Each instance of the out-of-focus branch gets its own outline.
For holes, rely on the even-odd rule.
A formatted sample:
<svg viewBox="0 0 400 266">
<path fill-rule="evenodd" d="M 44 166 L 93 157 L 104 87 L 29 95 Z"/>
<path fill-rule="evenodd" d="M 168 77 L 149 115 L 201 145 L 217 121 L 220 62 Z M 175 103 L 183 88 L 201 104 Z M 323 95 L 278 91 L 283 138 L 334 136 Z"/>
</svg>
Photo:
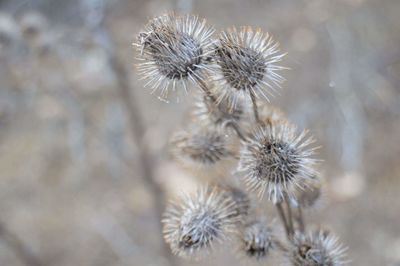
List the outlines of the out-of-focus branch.
<svg viewBox="0 0 400 266">
<path fill-rule="evenodd" d="M 154 170 L 151 164 L 152 158 L 147 148 L 143 144 L 143 139 L 145 132 L 145 126 L 142 118 L 141 111 L 138 107 L 138 101 L 134 94 L 129 80 L 129 76 L 125 67 L 118 57 L 114 52 L 112 40 L 104 26 L 105 8 L 105 2 L 101 0 L 88 0 L 89 9 L 92 13 L 88 17 L 87 23 L 99 45 L 107 52 L 108 60 L 110 68 L 116 78 L 118 92 L 121 100 L 126 109 L 134 141 L 135 141 L 138 148 L 138 162 L 141 167 L 144 181 L 154 200 L 155 218 L 158 224 L 158 228 L 162 228 L 161 220 L 164 209 L 164 192 L 156 181 Z M 162 251 L 163 255 L 167 260 L 169 265 L 175 265 L 174 259 L 169 249 L 161 237 L 160 241 L 162 245 Z M 161 231 L 158 235 L 162 236 Z M 89 7 L 93 4 L 93 8 Z"/>
<path fill-rule="evenodd" d="M 154 201 L 154 206 L 156 213 L 156 219 L 159 224 L 159 228 L 161 228 L 161 221 L 164 208 L 164 192 L 156 182 L 155 179 L 155 175 L 151 163 L 152 159 L 147 149 L 143 145 L 143 137 L 145 132 L 145 128 L 135 96 L 132 91 L 124 65 L 119 60 L 115 55 L 110 55 L 110 64 L 117 78 L 119 94 L 122 101 L 127 111 L 128 116 L 133 137 L 137 145 L 139 156 L 138 155 L 139 164 L 142 168 L 144 180 L 145 184 L 152 194 Z M 171 265 L 174 264 L 167 246 L 163 244 L 164 256 L 169 260 Z M 162 243 L 165 243 L 162 239 Z"/>
<path fill-rule="evenodd" d="M 44 266 L 44 265 L 34 254 L 27 245 L 25 245 L 23 241 L 14 233 L 7 228 L 3 223 L 0 223 L 0 241 L 4 242 L 15 254 L 19 259 L 29 266 Z"/>
</svg>

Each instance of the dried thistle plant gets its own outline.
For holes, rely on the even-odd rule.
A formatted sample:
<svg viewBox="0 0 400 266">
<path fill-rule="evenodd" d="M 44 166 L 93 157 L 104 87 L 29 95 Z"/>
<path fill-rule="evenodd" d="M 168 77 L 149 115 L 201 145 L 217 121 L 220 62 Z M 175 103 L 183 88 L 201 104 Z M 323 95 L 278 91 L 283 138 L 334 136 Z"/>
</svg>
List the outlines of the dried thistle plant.
<svg viewBox="0 0 400 266">
<path fill-rule="evenodd" d="M 222 169 L 228 177 L 221 181 L 219 176 L 210 177 L 215 184 L 199 190 L 195 195 L 179 199 L 167 207 L 163 220 L 165 240 L 174 254 L 187 258 L 192 258 L 211 251 L 215 242 L 237 241 L 240 247 L 238 251 L 251 259 L 261 261 L 275 255 L 283 257 L 285 265 L 300 266 L 338 266 L 346 264 L 344 248 L 332 234 L 322 230 L 308 230 L 303 210 L 317 205 L 322 191 L 321 183 L 317 177 L 317 163 L 314 139 L 306 130 L 300 131 L 291 123 L 280 110 L 268 104 L 269 97 L 274 95 L 285 79 L 279 73 L 285 68 L 279 65 L 285 54 L 280 52 L 278 45 L 268 34 L 250 27 L 231 28 L 214 37 L 212 28 L 196 16 L 168 14 L 152 19 L 139 35 L 137 44 L 139 56 L 142 62 L 139 66 L 139 73 L 154 90 L 160 90 L 160 97 L 165 100 L 171 91 L 176 91 L 180 86 L 187 92 L 190 82 L 200 89 L 199 94 L 195 99 L 192 124 L 185 130 L 175 134 L 171 142 L 174 154 L 180 163 L 194 168 L 209 167 L 221 167 L 219 161 L 231 161 L 232 169 Z M 283 240 L 264 219 L 253 218 L 263 205 L 259 204 L 265 194 L 274 205 L 286 236 Z"/>
</svg>

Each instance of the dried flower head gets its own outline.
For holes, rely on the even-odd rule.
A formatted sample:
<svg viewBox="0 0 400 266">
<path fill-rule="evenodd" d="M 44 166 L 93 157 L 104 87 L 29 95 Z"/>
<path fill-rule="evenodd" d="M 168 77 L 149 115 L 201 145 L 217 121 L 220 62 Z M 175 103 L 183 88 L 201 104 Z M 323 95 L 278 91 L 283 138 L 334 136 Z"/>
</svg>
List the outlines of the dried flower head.
<svg viewBox="0 0 400 266">
<path fill-rule="evenodd" d="M 276 203 L 282 201 L 285 195 L 292 197 L 295 187 L 303 187 L 304 180 L 312 177 L 315 173 L 314 166 L 317 160 L 310 158 L 314 153 L 316 148 L 309 147 L 314 141 L 312 137 L 307 137 L 307 133 L 305 130 L 298 135 L 296 127 L 288 123 L 277 123 L 270 126 L 259 126 L 247 142 L 244 143 L 240 154 L 240 159 L 238 167 L 238 172 L 242 174 L 244 181 L 251 191 L 257 191 L 261 197 L 266 191 L 270 200 Z"/>
<path fill-rule="evenodd" d="M 227 93 L 225 97 L 219 97 L 219 89 L 213 89 L 213 94 L 217 100 L 217 103 L 209 97 L 203 94 L 197 98 L 195 106 L 194 114 L 199 120 L 204 122 L 208 124 L 219 126 L 226 126 L 227 124 L 234 123 L 236 124 L 242 121 L 245 116 L 247 111 L 246 107 L 247 105 L 242 101 L 237 100 L 236 97 L 233 97 L 233 94 L 228 95 Z M 231 104 L 234 99 L 235 98 L 236 102 L 235 104 Z"/>
<path fill-rule="evenodd" d="M 163 231 L 165 240 L 170 246 L 173 253 L 183 257 L 187 257 L 199 255 L 203 251 L 208 252 L 214 243 L 223 240 L 227 237 L 227 234 L 235 229 L 236 220 L 234 217 L 235 209 L 234 202 L 229 198 L 218 192 L 218 189 L 203 188 L 193 197 L 182 198 L 179 202 L 170 204 L 165 212 L 163 221 Z"/>
<path fill-rule="evenodd" d="M 216 71 L 213 72 L 214 80 L 224 87 L 226 92 L 234 92 L 238 95 L 251 95 L 268 100 L 268 95 L 273 95 L 276 89 L 285 80 L 277 72 L 285 68 L 275 64 L 283 59 L 282 58 L 285 54 L 279 54 L 279 44 L 273 41 L 272 37 L 267 33 L 263 33 L 260 29 L 254 30 L 249 27 L 244 27 L 239 30 L 233 28 L 221 33 L 217 42 L 215 52 L 215 58 Z"/>
<path fill-rule="evenodd" d="M 286 257 L 289 260 L 287 265 L 300 266 L 341 266 L 347 264 L 346 257 L 346 249 L 338 242 L 338 238 L 332 235 L 329 231 L 323 230 L 315 230 L 305 234 L 297 232 L 294 237 Z"/>
<path fill-rule="evenodd" d="M 212 165 L 228 157 L 232 156 L 232 152 L 230 150 L 228 136 L 224 135 L 221 130 L 209 127 L 210 128 L 202 127 L 195 127 L 187 131 L 183 131 L 176 134 L 173 138 L 172 143 L 174 146 L 174 151 L 177 158 L 186 163 L 202 166 Z"/>
<path fill-rule="evenodd" d="M 270 254 L 274 247 L 274 238 L 272 229 L 266 223 L 262 221 L 254 221 L 249 223 L 244 227 L 240 237 L 241 239 L 241 250 L 245 253 L 246 257 L 252 259 L 261 260 L 267 258 Z"/>
<path fill-rule="evenodd" d="M 187 81 L 197 83 L 204 78 L 204 74 L 208 67 L 212 51 L 211 46 L 212 43 L 211 36 L 214 30 L 207 26 L 205 20 L 192 15 L 188 15 L 180 16 L 171 14 L 167 14 L 153 19 L 146 25 L 145 30 L 139 34 L 137 46 L 140 54 L 139 59 L 143 61 L 138 67 L 143 79 L 147 80 L 146 86 L 151 86 L 153 92 L 160 89 L 160 98 L 165 100 L 168 97 L 170 86 L 174 92 L 177 85 L 181 85 L 187 93 Z"/>
</svg>

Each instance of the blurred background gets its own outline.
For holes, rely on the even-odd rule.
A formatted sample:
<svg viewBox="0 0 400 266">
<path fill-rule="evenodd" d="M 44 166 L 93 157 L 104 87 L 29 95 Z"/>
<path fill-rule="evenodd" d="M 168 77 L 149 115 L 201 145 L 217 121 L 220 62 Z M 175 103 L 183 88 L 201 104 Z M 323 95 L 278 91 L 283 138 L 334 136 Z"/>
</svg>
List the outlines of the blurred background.
<svg viewBox="0 0 400 266">
<path fill-rule="evenodd" d="M 270 32 L 288 54 L 283 65 L 290 67 L 280 96 L 272 99 L 300 128 L 309 128 L 322 146 L 319 156 L 323 159 L 322 172 L 328 180 L 328 199 L 323 210 L 309 214 L 309 221 L 331 227 L 348 247 L 351 265 L 399 265 L 400 261 L 400 40 L 400 1 L 393 0 L 110 0 L 0 0 L 0 265 L 58 265 L 239 265 L 243 264 L 228 252 L 218 252 L 203 262 L 188 262 L 172 258 L 161 240 L 159 217 L 167 198 L 196 184 L 195 178 L 181 169 L 168 155 L 167 143 L 171 134 L 184 123 L 192 100 L 190 95 L 178 103 L 163 103 L 144 88 L 135 72 L 135 54 L 131 44 L 148 19 L 171 10 L 197 14 L 205 18 L 219 30 L 230 26 L 253 25 Z"/>
</svg>

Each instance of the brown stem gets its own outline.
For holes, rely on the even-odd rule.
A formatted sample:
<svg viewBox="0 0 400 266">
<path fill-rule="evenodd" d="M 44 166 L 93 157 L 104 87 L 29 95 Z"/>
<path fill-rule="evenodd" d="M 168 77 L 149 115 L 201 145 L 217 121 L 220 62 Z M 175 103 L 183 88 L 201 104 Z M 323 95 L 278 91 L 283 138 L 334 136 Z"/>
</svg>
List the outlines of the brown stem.
<svg viewBox="0 0 400 266">
<path fill-rule="evenodd" d="M 283 207 L 281 202 L 279 202 L 275 204 L 277 208 L 278 214 L 284 227 L 287 237 L 290 238 L 290 231 L 285 215 Z"/>
<path fill-rule="evenodd" d="M 245 137 L 241 131 L 240 127 L 235 123 L 233 122 L 231 122 L 227 124 L 227 126 L 232 128 L 236 133 L 239 138 L 244 141 L 247 141 L 246 137 Z"/>
<path fill-rule="evenodd" d="M 250 95 L 252 102 L 254 117 L 257 123 L 261 124 L 261 121 L 259 117 L 258 109 L 256 99 L 256 97 L 253 91 L 250 90 Z"/>
<path fill-rule="evenodd" d="M 195 75 L 193 75 L 194 78 L 200 87 L 207 96 L 208 97 L 209 97 L 216 106 L 218 106 L 217 101 L 217 100 L 210 90 L 205 82 L 200 78 Z"/>
<path fill-rule="evenodd" d="M 297 211 L 298 209 L 297 221 L 299 228 L 299 229 L 303 234 L 305 231 L 305 225 L 304 221 L 303 214 L 301 206 L 298 206 Z"/>
<path fill-rule="evenodd" d="M 290 230 L 290 234 L 292 235 L 294 234 L 294 230 L 293 219 L 292 211 L 289 201 L 287 197 L 285 197 L 285 202 L 287 210 L 287 215 L 288 213 L 287 217 L 289 230 Z"/>
<path fill-rule="evenodd" d="M 42 266 L 44 265 L 33 253 L 29 248 L 17 235 L 7 229 L 4 225 L 0 223 L 0 237 L 9 248 L 14 252 L 17 257 L 21 259 L 24 263 L 25 264 L 29 266 Z"/>
</svg>

